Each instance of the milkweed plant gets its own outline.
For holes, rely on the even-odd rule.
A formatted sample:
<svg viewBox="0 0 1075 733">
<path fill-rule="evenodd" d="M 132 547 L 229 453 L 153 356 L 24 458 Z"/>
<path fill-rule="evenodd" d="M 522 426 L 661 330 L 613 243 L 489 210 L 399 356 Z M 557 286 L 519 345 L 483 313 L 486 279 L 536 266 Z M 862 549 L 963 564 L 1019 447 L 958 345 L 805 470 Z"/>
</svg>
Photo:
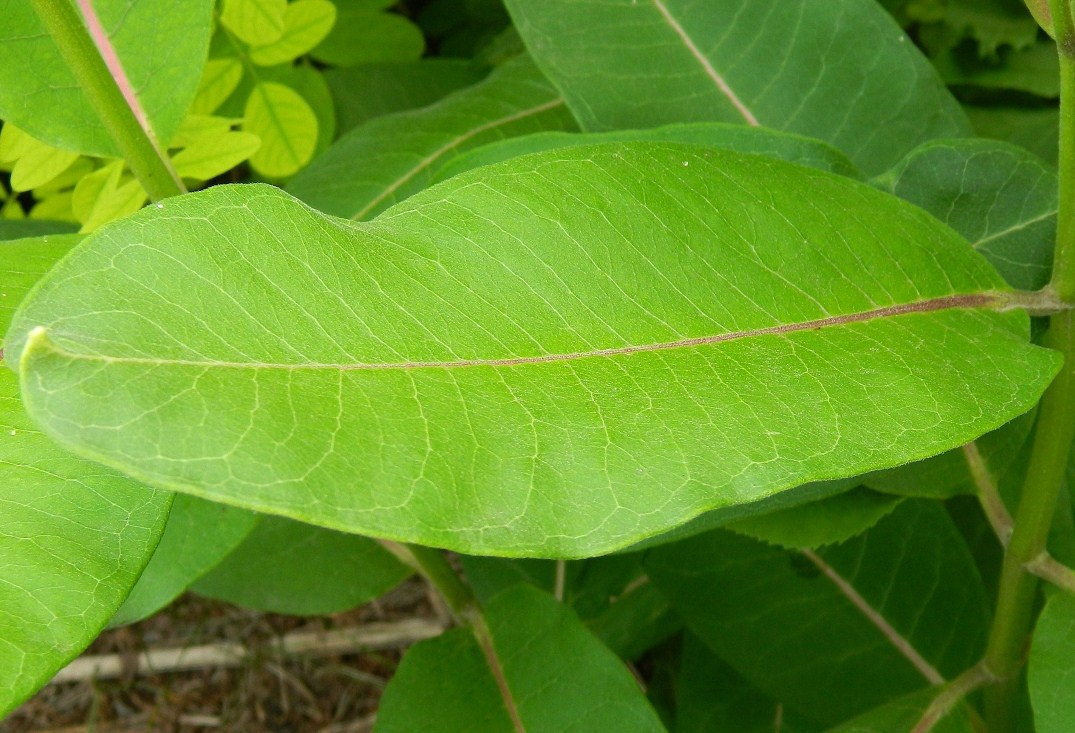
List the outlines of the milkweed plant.
<svg viewBox="0 0 1075 733">
<path fill-rule="evenodd" d="M 380 701 L 375 731 L 1070 733 L 1075 727 L 1075 472 L 1075 9 L 1069 0 L 706 0 L 0 0 L 0 315 L 4 336 L 0 412 L 0 715 L 12 712 L 108 628 L 148 618 L 187 590 L 257 609 L 312 616 L 358 607 L 417 573 L 438 592 L 452 616 L 447 630 L 408 649 Z"/>
</svg>

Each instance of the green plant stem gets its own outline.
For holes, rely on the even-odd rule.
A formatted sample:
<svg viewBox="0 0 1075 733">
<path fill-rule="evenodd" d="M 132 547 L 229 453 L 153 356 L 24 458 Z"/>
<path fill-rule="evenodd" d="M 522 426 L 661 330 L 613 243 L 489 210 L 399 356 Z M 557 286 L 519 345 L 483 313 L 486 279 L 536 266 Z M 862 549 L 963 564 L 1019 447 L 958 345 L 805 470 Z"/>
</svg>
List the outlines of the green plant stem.
<svg viewBox="0 0 1075 733">
<path fill-rule="evenodd" d="M 983 511 L 994 531 L 1001 545 L 1006 547 L 1010 539 L 1013 521 L 1001 497 L 994 481 L 975 441 L 963 445 L 964 456 L 976 487 L 976 494 Z"/>
<path fill-rule="evenodd" d="M 379 539 L 380 544 L 402 561 L 421 575 L 437 589 L 445 600 L 457 621 L 468 626 L 471 630 L 485 657 L 515 730 L 520 733 L 525 731 L 493 642 L 493 637 L 477 600 L 441 551 L 436 549 Z"/>
<path fill-rule="evenodd" d="M 1029 465 L 1002 568 L 997 607 L 984 662 L 990 674 L 1000 681 L 986 693 L 986 710 L 991 732 L 1004 733 L 1015 729 L 1015 705 L 1020 689 L 1019 673 L 1023 663 L 1037 595 L 1038 579 L 1027 568 L 1046 551 L 1046 543 L 1066 470 L 1069 450 L 1075 435 L 1075 343 L 1075 313 L 1070 310 L 1052 315 L 1044 344 L 1064 354 L 1064 367 L 1042 397 Z M 1059 180 L 1059 204 L 1056 246 L 1050 288 L 1063 303 L 1075 303 L 1075 128 L 1075 25 L 1072 21 L 1070 0 L 1049 0 L 1059 54 L 1061 82 Z"/>
<path fill-rule="evenodd" d="M 32 5 L 75 77 L 90 103 L 148 196 L 154 201 L 186 192 L 184 187 L 164 155 L 149 136 L 128 104 L 78 13 L 69 0 L 31 0 Z"/>
<path fill-rule="evenodd" d="M 477 600 L 441 551 L 437 549 L 385 540 L 379 540 L 380 544 L 406 565 L 414 570 L 436 588 L 444 599 L 456 620 L 460 622 L 469 623 L 471 614 L 478 608 Z"/>
<path fill-rule="evenodd" d="M 997 607 L 984 660 L 989 673 L 1001 680 L 986 692 L 986 710 L 991 732 L 1000 733 L 1015 730 L 1015 704 L 1020 690 L 1019 676 L 1033 620 L 1038 580 L 1027 568 L 1047 551 L 1045 546 L 1067 464 L 1067 456 L 1075 436 L 1075 338 L 1075 317 L 1071 310 L 1051 315 L 1044 345 L 1057 349 L 1064 357 L 1064 366 L 1046 391 L 1038 415 L 1030 461 L 1010 541 L 1005 551 Z M 1060 57 L 1060 207 L 1057 217 L 1057 244 L 1053 253 L 1052 278 L 1048 286 L 1062 303 L 1075 303 L 1075 25 L 1072 20 L 1070 0 L 1050 0 L 1049 4 Z"/>
<path fill-rule="evenodd" d="M 1075 594 L 1075 570 L 1059 562 L 1048 553 L 1044 553 L 1040 556 L 1026 564 L 1028 571 L 1070 593 Z"/>
<path fill-rule="evenodd" d="M 942 686 L 910 733 L 929 733 L 964 698 L 977 689 L 993 681 L 989 671 L 982 662 L 960 674 L 954 680 Z"/>
</svg>

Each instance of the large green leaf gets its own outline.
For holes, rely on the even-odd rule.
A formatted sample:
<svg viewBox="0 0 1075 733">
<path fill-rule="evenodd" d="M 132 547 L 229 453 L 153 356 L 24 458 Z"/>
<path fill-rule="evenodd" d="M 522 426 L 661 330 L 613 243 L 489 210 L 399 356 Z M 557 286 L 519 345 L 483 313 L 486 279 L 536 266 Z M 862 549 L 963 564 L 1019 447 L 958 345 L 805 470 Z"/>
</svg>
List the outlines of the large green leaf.
<svg viewBox="0 0 1075 733">
<path fill-rule="evenodd" d="M 971 665 L 983 651 L 988 623 L 988 601 L 971 557 L 943 508 L 932 502 L 909 500 L 863 535 L 816 552 L 786 551 L 720 530 L 652 551 L 647 562 L 650 577 L 695 634 L 747 679 L 789 707 L 822 723 L 834 725 L 892 699 L 958 674 Z"/>
<path fill-rule="evenodd" d="M 625 733 L 661 733 L 665 730 L 626 667 L 583 626 L 574 613 L 530 585 L 517 585 L 492 598 L 485 611 L 493 648 L 506 690 L 523 729 L 531 733 L 588 733 L 592 731 L 621 731 Z M 490 667 L 474 637 L 462 631 L 452 631 L 436 639 L 422 642 L 410 650 L 385 692 L 375 729 L 377 733 L 424 731 L 431 733 L 483 732 L 510 733 L 521 729 L 513 724 Z"/>
<path fill-rule="evenodd" d="M 165 144 L 177 130 L 195 94 L 208 51 L 212 17 L 213 0 L 94 0 L 92 4 L 114 52 L 158 139 Z M 118 149 L 94 111 L 74 77 L 33 10 L 33 4 L 24 0 L 0 0 L 0 116 L 41 140 L 66 150 L 102 155 L 119 155 Z"/>
<path fill-rule="evenodd" d="M 91 643 L 123 601 L 151 555 L 163 529 L 173 494 L 151 490 L 108 469 L 75 457 L 57 447 L 31 424 L 19 403 L 15 375 L 4 369 L 0 375 L 0 718 L 46 683 L 56 672 Z"/>
<path fill-rule="evenodd" d="M 1075 719 L 1075 697 L 1071 694 L 1075 686 L 1075 596 L 1061 592 L 1050 598 L 1037 623 L 1030 655 L 1028 671 L 1028 681 L 1037 733 L 1067 733 Z"/>
<path fill-rule="evenodd" d="M 375 118 L 344 135 L 325 153 L 289 182 L 288 190 L 307 203 L 329 214 L 365 220 L 428 185 L 435 166 L 464 150 L 506 137 L 544 130 L 572 129 L 574 124 L 562 100 L 529 58 L 524 57 L 506 63 L 481 83 L 457 92 L 426 108 Z"/>
<path fill-rule="evenodd" d="M 867 174 L 882 172 L 917 144 L 932 138 L 964 135 L 969 130 L 965 117 L 932 68 L 888 14 L 873 0 L 723 0 L 717 3 L 682 0 L 506 0 L 516 25 L 542 70 L 560 88 L 583 129 L 590 131 L 648 127 L 680 122 L 719 121 L 759 124 L 826 140 L 845 152 Z"/>
<path fill-rule="evenodd" d="M 150 490 L 104 467 L 76 458 L 56 446 L 31 423 L 19 403 L 16 376 L 6 369 L 0 371 L 0 718 L 46 683 L 58 670 L 90 644 L 122 602 L 151 555 L 163 529 L 172 495 L 167 492 Z M 62 235 L 0 244 L 0 333 L 6 329 L 13 308 L 33 284 L 78 238 L 72 235 Z"/>
<path fill-rule="evenodd" d="M 1058 355 L 1029 344 L 1026 314 L 1004 309 L 1003 279 L 957 235 L 918 208 L 846 178 L 773 160 L 684 145 L 636 143 L 582 147 L 536 154 L 462 174 L 361 225 L 327 217 L 267 186 L 219 187 L 157 205 L 93 235 L 47 279 L 19 313 L 6 346 L 22 366 L 24 398 L 35 420 L 73 449 L 163 487 L 340 529 L 482 554 L 580 556 L 607 552 L 668 529 L 710 509 L 753 501 L 806 482 L 859 474 L 953 448 L 1029 409 L 1057 370 Z"/>
</svg>

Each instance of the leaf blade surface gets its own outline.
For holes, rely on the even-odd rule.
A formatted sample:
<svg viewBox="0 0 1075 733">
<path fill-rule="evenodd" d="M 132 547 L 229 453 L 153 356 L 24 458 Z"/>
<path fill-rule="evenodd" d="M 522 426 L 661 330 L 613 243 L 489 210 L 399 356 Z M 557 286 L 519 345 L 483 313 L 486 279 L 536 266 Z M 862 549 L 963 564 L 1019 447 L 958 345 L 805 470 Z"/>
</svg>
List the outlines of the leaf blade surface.
<svg viewBox="0 0 1075 733">
<path fill-rule="evenodd" d="M 481 553 L 577 557 L 609 551 L 670 528 L 708 509 L 753 501 L 805 482 L 853 475 L 957 446 L 1029 408 L 1056 371 L 1057 355 L 1029 344 L 1026 315 L 992 310 L 1003 280 L 957 236 L 915 207 L 846 179 L 766 159 L 686 146 L 616 144 L 543 153 L 462 174 L 362 225 L 325 217 L 269 187 L 219 188 L 172 201 L 100 233 L 49 280 L 22 313 L 6 346 L 21 357 L 26 401 L 41 424 L 77 450 L 162 486 L 338 529 Z M 104 292 L 113 304 L 105 313 L 95 303 Z"/>
</svg>

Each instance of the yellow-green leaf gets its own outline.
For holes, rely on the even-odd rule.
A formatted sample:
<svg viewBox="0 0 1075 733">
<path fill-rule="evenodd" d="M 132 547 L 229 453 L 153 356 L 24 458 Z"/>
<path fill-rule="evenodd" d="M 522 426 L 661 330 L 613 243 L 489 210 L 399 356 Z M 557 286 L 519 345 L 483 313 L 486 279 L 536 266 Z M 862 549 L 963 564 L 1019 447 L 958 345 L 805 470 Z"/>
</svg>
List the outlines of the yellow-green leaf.
<svg viewBox="0 0 1075 733">
<path fill-rule="evenodd" d="M 209 114 L 215 111 L 234 91 L 242 79 L 243 69 L 241 61 L 233 57 L 210 59 L 207 63 L 203 72 L 195 98 L 190 109 L 190 114 Z"/>
<path fill-rule="evenodd" d="M 220 19 L 224 26 L 242 40 L 250 44 L 265 44 L 274 42 L 283 34 L 285 25 L 284 18 L 287 6 L 286 0 L 224 0 Z"/>
<path fill-rule="evenodd" d="M 146 194 L 137 181 L 129 176 L 123 176 L 123 161 L 116 161 L 84 178 L 75 188 L 72 203 L 76 218 L 82 223 L 81 232 L 89 232 L 108 222 L 138 210 L 146 202 Z"/>
<path fill-rule="evenodd" d="M 11 172 L 10 185 L 15 192 L 27 191 L 47 184 L 63 172 L 79 157 L 78 153 L 61 150 L 38 140 L 12 126 L 4 125 L 4 133 L 8 146 L 1 155 L 7 160 L 14 163 Z"/>
<path fill-rule="evenodd" d="M 324 39 L 332 29 L 336 16 L 336 6 L 328 0 L 298 0 L 287 6 L 284 16 L 285 24 L 283 34 L 274 42 L 262 45 L 256 45 L 250 49 L 249 57 L 256 65 L 269 66 L 288 62 L 308 52 Z"/>
<path fill-rule="evenodd" d="M 221 133 L 207 134 L 196 138 L 183 150 L 173 157 L 173 163 L 180 177 L 204 181 L 226 172 L 251 156 L 261 146 L 261 140 L 254 134 L 238 131 L 226 131 Z"/>
<path fill-rule="evenodd" d="M 257 172 L 269 177 L 282 178 L 292 175 L 309 162 L 315 150 L 318 132 L 316 115 L 305 100 L 291 88 L 274 82 L 262 82 L 255 86 L 247 102 L 243 126 L 245 131 L 258 136 L 261 140 L 261 147 L 250 159 L 251 164 Z"/>
</svg>

